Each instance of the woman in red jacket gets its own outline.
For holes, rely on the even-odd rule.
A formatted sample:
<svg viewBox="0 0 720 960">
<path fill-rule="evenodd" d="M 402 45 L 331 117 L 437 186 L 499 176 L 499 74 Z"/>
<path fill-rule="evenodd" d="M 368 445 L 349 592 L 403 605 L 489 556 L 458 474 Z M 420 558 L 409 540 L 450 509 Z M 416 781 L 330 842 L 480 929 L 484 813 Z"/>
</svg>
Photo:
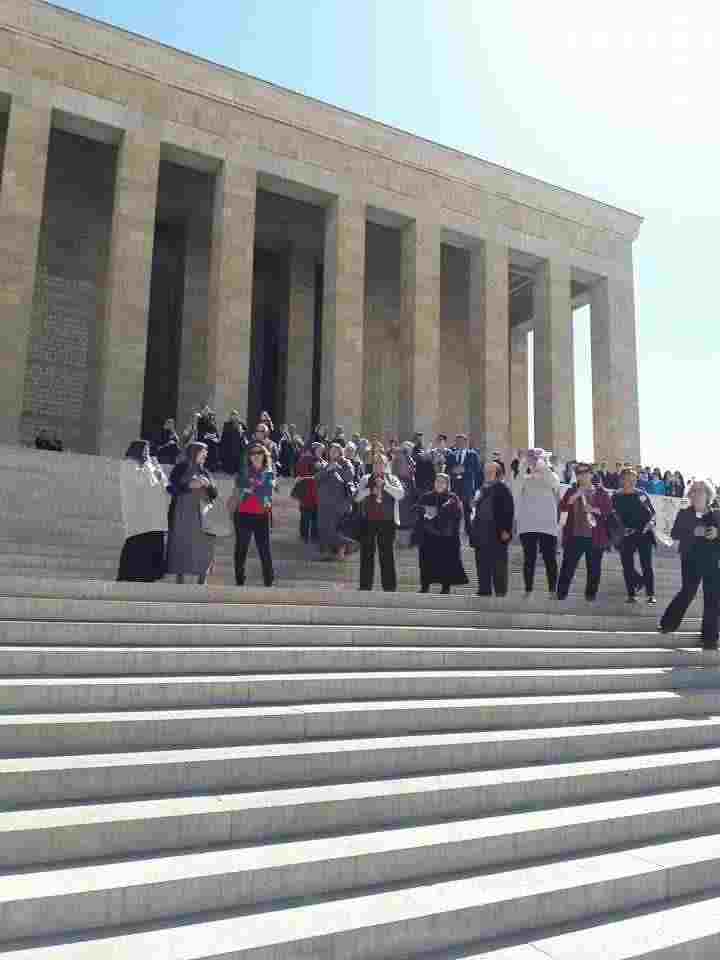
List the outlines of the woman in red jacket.
<svg viewBox="0 0 720 960">
<path fill-rule="evenodd" d="M 296 478 L 302 481 L 298 501 L 300 512 L 300 537 L 306 544 L 311 542 L 316 543 L 318 539 L 318 504 L 317 485 L 315 474 L 317 465 L 324 462 L 325 445 L 316 441 L 311 444 L 309 449 L 302 454 L 296 465 Z"/>
<path fill-rule="evenodd" d="M 587 571 L 585 596 L 588 601 L 595 601 L 601 576 L 602 558 L 610 543 L 606 519 L 612 511 L 612 502 L 608 493 L 601 487 L 593 487 L 590 465 L 581 463 L 575 469 L 577 484 L 567 490 L 560 503 L 560 516 L 563 523 L 563 559 L 557 587 L 557 594 L 559 601 L 566 598 L 580 559 L 585 556 Z"/>
</svg>

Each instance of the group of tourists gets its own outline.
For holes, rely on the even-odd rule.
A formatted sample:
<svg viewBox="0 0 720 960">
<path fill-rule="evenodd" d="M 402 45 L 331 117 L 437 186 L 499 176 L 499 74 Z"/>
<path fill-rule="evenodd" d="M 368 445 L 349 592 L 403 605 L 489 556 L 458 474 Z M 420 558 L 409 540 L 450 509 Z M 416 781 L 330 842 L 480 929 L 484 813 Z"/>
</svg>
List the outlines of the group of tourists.
<svg viewBox="0 0 720 960">
<path fill-rule="evenodd" d="M 347 437 L 339 425 L 332 434 L 320 424 L 305 443 L 289 424 L 277 429 L 265 411 L 251 435 L 234 410 L 219 433 L 214 414 L 208 408 L 195 414 L 181 438 L 168 420 L 154 447 L 144 440 L 132 444 L 127 456 L 156 477 L 164 465 L 172 467 L 165 483 L 169 499 L 166 549 L 158 550 L 158 539 L 128 538 L 121 561 L 120 579 L 158 579 L 166 574 L 204 584 L 213 565 L 215 538 L 207 522 L 220 496 L 220 473 L 232 478 L 232 492 L 224 501 L 235 533 L 235 580 L 242 587 L 250 541 L 254 538 L 266 587 L 275 580 L 271 548 L 272 503 L 279 476 L 289 476 L 299 508 L 299 537 L 322 559 L 340 561 L 360 549 L 359 589 L 372 590 L 377 556 L 383 590 L 397 590 L 396 543 L 400 532 L 407 546 L 417 547 L 420 592 L 439 584 L 442 594 L 469 582 L 462 558 L 463 539 L 474 549 L 478 595 L 504 597 L 509 591 L 509 546 L 516 536 L 522 548 L 525 596 L 533 595 L 538 554 L 542 559 L 549 594 L 565 601 L 582 558 L 586 562 L 585 599 L 592 603 L 599 593 L 604 555 L 611 549 L 619 551 L 628 603 L 637 603 L 641 590 L 649 604 L 656 604 L 653 552 L 656 545 L 655 514 L 650 492 L 635 467 L 617 463 L 617 477 L 602 464 L 554 464 L 550 453 L 539 448 L 518 452 L 508 472 L 498 451 L 484 462 L 463 433 L 457 434 L 451 446 L 443 433 L 427 446 L 419 432 L 411 440 Z M 717 647 L 720 590 L 720 516 L 712 484 L 695 480 L 686 492 L 691 504 L 678 512 L 671 535 L 680 544 L 682 588 L 661 618 L 660 631 L 676 630 L 702 582 L 705 604 L 702 634 L 704 647 Z"/>
<path fill-rule="evenodd" d="M 652 495 L 679 498 L 685 498 L 687 488 L 685 480 L 681 472 L 676 470 L 663 472 L 657 467 L 653 468 L 637 465 L 633 466 L 637 476 L 637 489 Z M 596 485 L 601 485 L 608 490 L 618 490 L 622 485 L 622 472 L 629 465 L 621 461 L 616 461 L 614 470 L 609 467 L 607 461 L 590 464 L 593 481 Z M 562 480 L 569 485 L 575 482 L 577 461 L 570 461 L 564 466 Z"/>
</svg>

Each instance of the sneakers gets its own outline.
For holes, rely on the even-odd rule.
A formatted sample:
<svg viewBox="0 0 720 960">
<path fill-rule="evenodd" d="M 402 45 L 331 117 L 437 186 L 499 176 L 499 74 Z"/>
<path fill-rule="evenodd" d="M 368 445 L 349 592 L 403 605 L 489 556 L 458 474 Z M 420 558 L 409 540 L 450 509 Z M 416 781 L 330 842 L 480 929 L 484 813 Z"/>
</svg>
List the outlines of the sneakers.
<svg viewBox="0 0 720 960">
<path fill-rule="evenodd" d="M 628 596 L 625 602 L 628 604 L 634 604 L 638 603 L 638 600 L 636 596 L 632 595 Z"/>
<path fill-rule="evenodd" d="M 653 595 L 649 595 L 647 599 L 647 603 L 650 604 L 656 604 L 657 602 L 656 597 Z"/>
</svg>

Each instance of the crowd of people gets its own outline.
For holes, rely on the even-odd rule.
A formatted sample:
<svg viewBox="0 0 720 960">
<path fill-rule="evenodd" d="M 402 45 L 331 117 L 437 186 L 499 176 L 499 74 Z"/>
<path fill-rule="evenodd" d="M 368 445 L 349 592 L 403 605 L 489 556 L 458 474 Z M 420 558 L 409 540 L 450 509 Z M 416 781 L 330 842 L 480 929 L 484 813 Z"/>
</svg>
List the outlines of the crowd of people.
<svg viewBox="0 0 720 960">
<path fill-rule="evenodd" d="M 554 463 L 551 453 L 538 448 L 518 452 L 507 470 L 499 451 L 484 461 L 461 432 L 451 444 L 442 432 L 428 445 L 420 432 L 409 440 L 349 437 L 340 425 L 331 433 L 320 424 L 305 442 L 291 423 L 276 429 L 269 414 L 263 411 L 252 434 L 234 410 L 220 431 L 214 413 L 207 408 L 196 413 L 180 437 L 169 419 L 154 444 L 139 440 L 127 453 L 144 470 L 171 467 L 166 486 L 170 498 L 164 570 L 158 562 L 157 540 L 151 544 L 153 563 L 135 562 L 148 580 L 169 573 L 182 582 L 189 576 L 204 584 L 214 560 L 214 539 L 206 517 L 218 507 L 218 473 L 233 476 L 233 490 L 224 505 L 231 517 L 235 535 L 235 580 L 242 587 L 250 541 L 254 538 L 266 587 L 275 582 L 271 545 L 272 504 L 279 477 L 287 477 L 299 508 L 299 536 L 319 560 L 343 561 L 357 548 L 360 553 L 359 589 L 372 590 L 377 556 L 383 590 L 397 590 L 396 543 L 417 548 L 419 589 L 426 594 L 435 583 L 448 595 L 453 586 L 469 584 L 461 551 L 463 539 L 474 549 L 478 595 L 504 597 L 509 589 L 509 546 L 516 536 L 522 548 L 525 596 L 533 595 L 538 552 L 543 560 L 548 592 L 561 602 L 567 598 L 581 559 L 586 560 L 585 599 L 592 603 L 598 595 L 604 558 L 609 549 L 619 551 L 628 603 L 637 603 L 642 590 L 648 603 L 656 604 L 653 553 L 656 544 L 654 494 L 689 498 L 690 505 L 678 512 L 671 536 L 680 544 L 682 588 L 661 618 L 660 631 L 676 630 L 701 583 L 705 600 L 703 646 L 717 648 L 720 585 L 720 515 L 713 486 L 704 481 L 692 481 L 686 491 L 682 475 L 650 471 L 618 461 L 611 472 L 605 463 Z M 124 551 L 121 569 L 126 580 L 132 564 Z"/>
</svg>

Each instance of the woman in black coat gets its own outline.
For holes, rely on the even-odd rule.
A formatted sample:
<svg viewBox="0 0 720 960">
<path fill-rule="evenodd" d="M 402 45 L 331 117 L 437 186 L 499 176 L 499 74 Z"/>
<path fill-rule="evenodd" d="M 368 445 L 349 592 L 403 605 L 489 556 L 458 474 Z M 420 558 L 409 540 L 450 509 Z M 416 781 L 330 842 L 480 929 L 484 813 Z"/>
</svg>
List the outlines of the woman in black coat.
<svg viewBox="0 0 720 960">
<path fill-rule="evenodd" d="M 462 501 L 449 490 L 450 482 L 449 475 L 441 473 L 436 476 L 433 491 L 421 495 L 414 508 L 417 515 L 414 539 L 419 548 L 419 561 L 421 593 L 428 593 L 432 583 L 440 583 L 442 594 L 449 594 L 452 585 L 466 585 L 468 581 L 461 559 L 460 528 L 463 512 Z"/>
<path fill-rule="evenodd" d="M 688 492 L 691 505 L 678 512 L 671 533 L 672 539 L 679 541 L 681 560 L 682 582 L 681 589 L 671 602 L 662 617 L 659 628 L 661 633 L 671 633 L 678 629 L 702 581 L 704 602 L 702 626 L 702 647 L 707 650 L 718 650 L 718 623 L 720 611 L 720 511 L 709 508 L 714 496 L 713 488 L 705 481 L 695 481 Z"/>
</svg>

